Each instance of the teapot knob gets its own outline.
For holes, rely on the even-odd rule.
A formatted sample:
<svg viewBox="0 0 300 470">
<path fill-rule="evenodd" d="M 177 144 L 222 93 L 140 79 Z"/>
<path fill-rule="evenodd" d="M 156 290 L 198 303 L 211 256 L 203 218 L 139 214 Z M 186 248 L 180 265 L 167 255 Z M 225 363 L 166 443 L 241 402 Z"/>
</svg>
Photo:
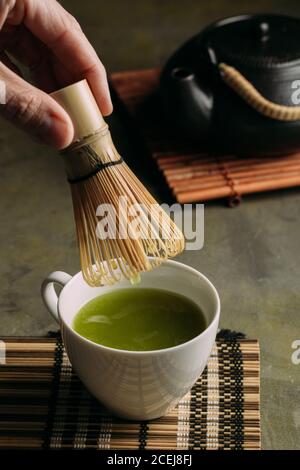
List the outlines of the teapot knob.
<svg viewBox="0 0 300 470">
<path fill-rule="evenodd" d="M 265 42 L 266 41 L 269 39 L 269 35 L 270 29 L 269 23 L 265 22 L 261 22 L 259 25 L 259 33 L 261 41 Z"/>
</svg>

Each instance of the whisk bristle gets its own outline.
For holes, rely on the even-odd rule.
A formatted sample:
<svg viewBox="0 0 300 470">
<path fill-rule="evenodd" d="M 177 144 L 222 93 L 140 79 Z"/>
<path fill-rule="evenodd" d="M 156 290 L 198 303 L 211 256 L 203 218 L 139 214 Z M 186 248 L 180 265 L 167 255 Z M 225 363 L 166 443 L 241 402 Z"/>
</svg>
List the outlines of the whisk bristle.
<svg viewBox="0 0 300 470">
<path fill-rule="evenodd" d="M 174 257 L 184 249 L 184 239 L 181 232 L 174 223 L 140 182 L 126 164 L 123 162 L 117 166 L 105 168 L 87 180 L 71 185 L 74 210 L 82 271 L 84 278 L 89 285 L 94 286 L 114 284 L 122 278 L 133 279 L 137 277 L 140 272 L 148 271 L 159 265 L 164 260 L 170 257 Z M 141 207 L 144 212 L 139 219 L 138 235 L 136 237 L 133 229 L 130 234 L 127 229 L 127 237 L 120 238 L 120 230 L 126 231 L 122 225 L 129 221 L 130 215 L 124 213 L 120 215 L 120 200 L 126 199 L 128 207 Z M 97 230 L 98 222 L 97 211 L 99 207 L 105 207 L 109 204 L 116 216 L 115 223 L 107 218 L 107 230 L 105 239 L 101 238 Z M 109 233 L 112 228 L 116 228 L 116 233 Z M 152 215 L 149 219 L 147 212 Z"/>
</svg>

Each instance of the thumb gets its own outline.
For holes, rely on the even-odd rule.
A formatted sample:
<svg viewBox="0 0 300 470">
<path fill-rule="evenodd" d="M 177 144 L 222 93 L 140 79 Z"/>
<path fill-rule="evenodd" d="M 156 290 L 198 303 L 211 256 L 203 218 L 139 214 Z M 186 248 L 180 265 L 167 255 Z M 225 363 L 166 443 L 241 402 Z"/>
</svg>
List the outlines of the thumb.
<svg viewBox="0 0 300 470">
<path fill-rule="evenodd" d="M 48 145 L 61 149 L 69 145 L 72 141 L 74 133 L 73 125 L 68 115 L 60 105 L 51 97 L 39 89 L 33 86 L 14 73 L 2 63 L 0 63 L 0 80 L 3 82 L 1 87 L 5 95 L 1 97 L 4 104 L 0 104 L 0 114 L 35 138 Z"/>
</svg>

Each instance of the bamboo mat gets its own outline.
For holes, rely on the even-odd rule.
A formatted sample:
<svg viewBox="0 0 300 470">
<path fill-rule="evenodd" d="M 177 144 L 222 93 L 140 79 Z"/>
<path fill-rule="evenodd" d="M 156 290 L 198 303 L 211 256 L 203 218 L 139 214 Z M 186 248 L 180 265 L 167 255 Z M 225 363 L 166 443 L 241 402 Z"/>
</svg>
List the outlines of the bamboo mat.
<svg viewBox="0 0 300 470">
<path fill-rule="evenodd" d="M 73 372 L 61 343 L 60 337 L 44 338 L 3 338 L 2 353 L 5 349 L 6 363 L 0 364 L 0 448 L 5 449 L 71 448 L 76 449 L 92 448 L 99 449 L 178 449 L 185 450 L 244 449 L 255 450 L 260 449 L 259 376 L 259 346 L 256 340 L 240 339 L 237 335 L 218 338 L 214 347 L 207 367 L 201 377 L 193 388 L 167 416 L 150 422 L 129 422 L 113 417 L 93 398 L 89 394 Z"/>
<path fill-rule="evenodd" d="M 201 149 L 190 144 L 184 134 L 169 128 L 164 116 L 161 103 L 158 94 L 160 69 L 155 69 L 115 73 L 110 77 L 113 87 L 138 125 L 145 139 L 149 149 L 159 168 L 162 172 L 168 185 L 178 202 L 183 203 L 199 202 L 222 198 L 228 198 L 228 202 L 232 206 L 239 203 L 243 194 L 253 193 L 298 186 L 300 185 L 300 153 L 282 157 L 244 158 L 231 155 L 211 155 L 201 152 Z"/>
</svg>

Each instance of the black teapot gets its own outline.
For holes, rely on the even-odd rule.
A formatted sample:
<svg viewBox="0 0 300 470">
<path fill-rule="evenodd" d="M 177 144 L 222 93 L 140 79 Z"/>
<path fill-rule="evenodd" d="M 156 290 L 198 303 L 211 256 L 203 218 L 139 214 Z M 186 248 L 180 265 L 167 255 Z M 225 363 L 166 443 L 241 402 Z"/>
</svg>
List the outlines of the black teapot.
<svg viewBox="0 0 300 470">
<path fill-rule="evenodd" d="M 277 155 L 290 153 L 300 150 L 300 107 L 296 105 L 300 102 L 300 19 L 276 15 L 261 14 L 237 16 L 221 20 L 208 27 L 178 50 L 168 61 L 161 74 L 161 92 L 168 116 L 189 138 L 198 141 L 201 146 L 212 151 L 245 155 Z"/>
</svg>

